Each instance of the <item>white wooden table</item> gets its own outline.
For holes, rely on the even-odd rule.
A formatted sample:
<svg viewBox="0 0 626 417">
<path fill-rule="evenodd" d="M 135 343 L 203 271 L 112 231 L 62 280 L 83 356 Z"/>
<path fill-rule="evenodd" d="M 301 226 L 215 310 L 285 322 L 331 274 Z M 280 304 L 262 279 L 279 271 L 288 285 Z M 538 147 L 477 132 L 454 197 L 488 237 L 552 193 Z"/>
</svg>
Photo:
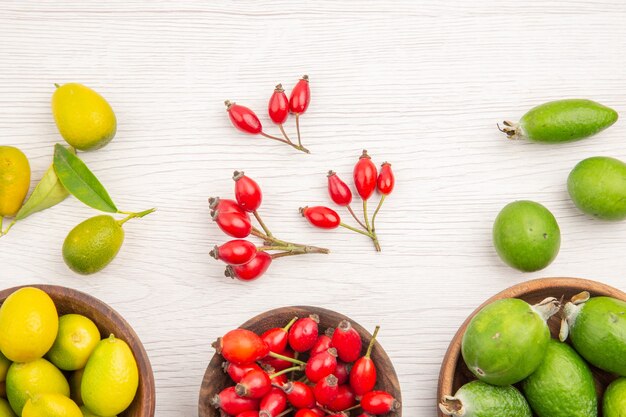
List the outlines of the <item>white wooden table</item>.
<svg viewBox="0 0 626 417">
<path fill-rule="evenodd" d="M 572 206 L 564 182 L 574 163 L 591 155 L 609 155 L 626 159 L 626 120 L 590 140 L 556 146 L 507 141 L 494 125 L 506 117 L 514 120 L 536 103 L 564 97 L 589 97 L 616 108 L 626 119 L 626 25 L 626 4 L 620 1 L 511 1 L 298 2 L 284 1 L 195 2 L 122 0 L 102 2 L 60 0 L 39 2 L 4 0 L 0 6 L 0 144 L 19 146 L 31 160 L 34 184 L 50 163 L 53 144 L 60 141 L 49 106 L 54 83 L 81 82 L 101 92 L 113 105 L 120 123 L 115 141 L 102 150 L 82 155 L 124 211 L 158 207 L 158 213 L 126 225 L 127 239 L 119 257 L 104 272 L 88 277 L 75 276 L 63 263 L 60 250 L 65 235 L 77 223 L 97 213 L 73 199 L 18 224 L 0 243 L 0 288 L 33 282 L 63 285 L 83 290 L 112 305 L 135 327 L 154 363 L 158 417 L 196 416 L 199 384 L 212 351 L 210 341 L 252 316 L 280 305 L 307 304 L 336 309 L 370 328 L 382 324 L 380 339 L 394 362 L 402 384 L 405 416 L 433 416 L 439 365 L 451 336 L 473 308 L 493 293 L 527 279 L 544 276 L 575 276 L 596 279 L 626 289 L 626 225 L 589 220 Z M 265 195 L 262 214 L 278 236 L 332 248 L 332 255 L 282 259 L 258 282 L 242 283 L 224 278 L 222 265 L 207 255 L 213 245 L 226 240 L 209 218 L 206 197 L 232 195 L 232 170 L 243 169 L 262 185 Z M 398 185 L 381 212 L 378 222 L 383 253 L 376 254 L 367 238 L 347 232 L 312 229 L 296 211 L 302 204 L 328 204 L 325 171 L 334 169 L 347 179 L 362 148 L 367 148 L 378 163 L 392 161 Z M 491 223 L 501 207 L 514 199 L 534 199 L 551 209 L 560 223 L 563 241 L 560 256 L 548 269 L 534 274 L 521 274 L 501 264 L 491 245 Z M 233 130 L 224 111 L 223 100 L 228 98 L 257 109 L 270 131 L 276 131 L 265 115 L 266 101 L 278 81 L 289 89 L 304 72 L 311 76 L 312 104 L 302 120 L 304 137 L 313 154 L 306 156 L 272 141 L 248 137 Z"/>
</svg>

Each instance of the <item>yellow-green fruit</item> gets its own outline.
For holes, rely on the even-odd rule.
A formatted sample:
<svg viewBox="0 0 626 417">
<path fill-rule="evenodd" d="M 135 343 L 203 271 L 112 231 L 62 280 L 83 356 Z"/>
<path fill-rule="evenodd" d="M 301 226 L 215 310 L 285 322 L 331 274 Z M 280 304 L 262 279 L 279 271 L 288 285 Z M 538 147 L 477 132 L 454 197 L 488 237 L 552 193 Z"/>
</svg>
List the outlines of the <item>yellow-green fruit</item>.
<svg viewBox="0 0 626 417">
<path fill-rule="evenodd" d="M 119 251 L 123 243 L 124 237 L 124 232 L 122 226 L 112 217 L 108 215 L 101 215 L 90 218 L 84 221 L 71 230 L 64 242 L 63 249 L 63 257 L 69 268 L 78 273 L 85 275 L 92 274 L 101 270 L 107 266 L 115 257 Z"/>
<path fill-rule="evenodd" d="M 59 327 L 58 334 L 54 343 L 47 355 L 48 359 L 61 370 L 70 371 L 84 368 L 90 355 L 95 347 L 101 339 L 99 331 L 95 324 L 91 320 L 84 316 L 76 314 L 67 314 L 59 318 Z"/>
<path fill-rule="evenodd" d="M 0 308 L 0 351 L 10 360 L 14 362 L 28 362 L 43 357 L 53 344 L 58 330 L 58 314 L 53 301 L 45 292 L 36 288 L 26 287 L 16 291 L 7 298 Z"/>
<path fill-rule="evenodd" d="M 102 148 L 112 140 L 115 135 L 117 126 L 116 118 L 112 108 L 106 100 L 95 91 L 83 85 L 76 83 L 69 83 L 62 86 L 58 86 L 52 98 L 52 110 L 59 131 L 68 144 L 79 150 L 86 151 Z"/>
<path fill-rule="evenodd" d="M 19 149 L 9 146 L 0 146 L 0 217 L 13 217 L 21 207 L 29 188 L 31 172 L 29 163 L 27 157 Z"/>
<path fill-rule="evenodd" d="M 138 368 L 132 352 L 128 345 L 123 341 L 111 335 L 108 339 L 102 340 L 95 349 L 88 361 L 84 371 L 81 387 L 82 398 L 86 407 L 99 416 L 111 416 L 121 413 L 133 402 L 138 386 Z"/>
<path fill-rule="evenodd" d="M 22 417 L 84 417 L 78 406 L 70 399 L 60 394 L 55 394 L 47 393 L 45 394 L 36 395 L 27 401 L 22 413 Z"/>
<path fill-rule="evenodd" d="M 3 398 L 0 398 L 0 417 L 17 417 L 11 408 L 8 402 L 8 401 Z"/>
<path fill-rule="evenodd" d="M 12 408 L 18 415 L 22 415 L 22 410 L 29 397 L 39 394 L 48 393 L 60 394 L 69 398 L 70 392 L 69 385 L 63 374 L 53 365 L 45 359 L 39 359 L 34 361 L 26 363 L 16 363 L 12 364 L 7 375 L 7 394 L 9 402 Z"/>
<path fill-rule="evenodd" d="M 70 388 L 70 397 L 77 405 L 82 406 L 83 404 L 81 390 L 82 377 L 85 369 L 81 369 L 72 373 L 69 380 Z"/>
<path fill-rule="evenodd" d="M 6 379 L 6 375 L 11 364 L 11 361 L 9 360 L 0 352 L 0 382 L 4 382 Z"/>
<path fill-rule="evenodd" d="M 81 406 L 80 409 L 82 411 L 83 415 L 83 417 L 101 417 L 103 416 L 99 416 L 90 411 L 87 407 L 83 406 Z M 116 416 L 110 416 L 113 417 L 118 417 Z"/>
</svg>

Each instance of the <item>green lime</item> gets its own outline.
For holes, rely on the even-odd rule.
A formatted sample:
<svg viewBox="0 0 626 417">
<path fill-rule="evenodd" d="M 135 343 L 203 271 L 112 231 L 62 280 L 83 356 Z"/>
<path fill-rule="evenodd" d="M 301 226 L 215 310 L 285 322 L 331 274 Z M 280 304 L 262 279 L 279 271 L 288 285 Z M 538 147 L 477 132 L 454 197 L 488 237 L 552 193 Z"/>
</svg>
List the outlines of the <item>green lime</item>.
<svg viewBox="0 0 626 417">
<path fill-rule="evenodd" d="M 122 227 L 119 222 L 109 215 L 100 215 L 86 220 L 79 224 L 73 229 L 69 233 L 64 242 L 63 249 L 63 257 L 69 268 L 78 273 L 86 275 L 94 273 L 99 271 L 106 267 L 115 257 L 119 251 L 123 243 L 124 237 L 124 232 Z"/>
<path fill-rule="evenodd" d="M 585 213 L 600 219 L 618 221 L 626 218 L 626 163 L 614 158 L 606 157 L 590 157 L 578 163 L 569 175 L 567 184 L 569 193 L 576 206 Z"/>
<path fill-rule="evenodd" d="M 45 393 L 57 393 L 69 397 L 70 392 L 68 383 L 63 374 L 53 365 L 45 359 L 39 359 L 34 361 L 26 363 L 13 363 L 9 369 L 6 382 L 7 394 L 9 402 L 16 414 L 21 415 L 23 407 L 30 396 Z"/>
<path fill-rule="evenodd" d="M 490 384 L 502 386 L 514 384 L 529 376 L 541 363 L 544 358 L 550 337 L 550 331 L 545 321 L 559 310 L 557 299 L 549 298 L 533 307 L 521 299 L 510 298 L 496 301 L 482 308 L 471 320 L 467 327 L 462 340 L 462 356 L 469 370 L 479 379 Z"/>
<path fill-rule="evenodd" d="M 493 386 L 481 381 L 471 381 L 460 388 L 453 397 L 447 396 L 443 398 L 439 406 L 441 412 L 445 415 L 457 417 L 531 417 L 532 415 L 529 405 L 520 392 L 515 388 L 511 386 Z"/>
<path fill-rule="evenodd" d="M 626 414 L 626 378 L 621 377 L 611 383 L 604 393 L 603 404 L 603 417 L 624 417 Z"/>
<path fill-rule="evenodd" d="M 109 143 L 115 135 L 117 127 L 115 114 L 106 100 L 95 91 L 83 85 L 76 83 L 69 83 L 62 86 L 58 86 L 52 98 L 52 109 L 55 121 L 62 136 L 70 145 L 79 150 L 86 151 L 99 149 Z"/>
<path fill-rule="evenodd" d="M 22 417 L 83 417 L 82 413 L 77 405 L 69 398 L 60 394 L 45 393 L 32 396 L 25 405 L 22 413 Z"/>
<path fill-rule="evenodd" d="M 67 314 L 59 318 L 59 330 L 55 341 L 51 349 L 47 355 L 48 359 L 61 370 L 69 371 L 81 369 L 86 365 L 87 361 L 93 350 L 101 338 L 99 331 L 95 324 L 91 320 L 84 316 L 76 314 Z"/>
<path fill-rule="evenodd" d="M 556 220 L 550 211 L 539 203 L 523 200 L 508 204 L 500 211 L 493 225 L 493 242 L 496 250 L 501 259 L 510 266 L 525 272 L 532 272 L 545 268 L 554 260 L 558 253 L 560 246 L 560 230 Z"/>
<path fill-rule="evenodd" d="M 86 407 L 101 416 L 110 416 L 121 413 L 133 402 L 138 386 L 138 367 L 130 347 L 123 341 L 111 335 L 108 339 L 102 340 L 98 345 L 89 359 L 85 368 L 81 385 L 82 398 Z"/>
<path fill-rule="evenodd" d="M 0 398 L 0 417 L 17 417 L 11 408 L 7 400 L 3 398 Z"/>
<path fill-rule="evenodd" d="M 584 361 L 573 348 L 566 344 L 555 340 L 550 340 L 544 360 L 537 370 L 522 382 L 522 389 L 535 414 L 540 417 L 597 417 L 598 410 L 594 379 L 590 369 Z"/>
</svg>

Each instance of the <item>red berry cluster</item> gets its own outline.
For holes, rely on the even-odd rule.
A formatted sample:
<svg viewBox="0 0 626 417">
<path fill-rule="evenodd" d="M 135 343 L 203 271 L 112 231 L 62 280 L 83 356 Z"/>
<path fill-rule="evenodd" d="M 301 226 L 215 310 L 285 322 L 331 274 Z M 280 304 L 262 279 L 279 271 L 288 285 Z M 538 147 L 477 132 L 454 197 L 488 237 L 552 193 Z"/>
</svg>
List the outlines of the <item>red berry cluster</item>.
<svg viewBox="0 0 626 417">
<path fill-rule="evenodd" d="M 385 199 L 393 190 L 395 183 L 395 178 L 391 168 L 391 163 L 383 162 L 379 173 L 366 150 L 364 150 L 353 170 L 353 178 L 356 189 L 363 202 L 363 209 L 364 223 L 358 218 L 351 207 L 352 197 L 352 192 L 349 186 L 343 181 L 338 176 L 333 170 L 328 172 L 328 193 L 335 204 L 346 208 L 362 229 L 350 226 L 342 222 L 339 214 L 331 208 L 323 206 L 304 207 L 300 209 L 301 214 L 314 226 L 325 229 L 333 229 L 340 226 L 350 230 L 367 236 L 371 238 L 377 251 L 381 250 L 375 228 L 375 219 Z M 367 211 L 367 202 L 376 190 L 381 194 L 381 198 L 370 221 Z"/>
<path fill-rule="evenodd" d="M 281 83 L 277 85 L 268 103 L 268 114 L 273 123 L 277 124 L 284 138 L 285 139 L 264 133 L 262 125 L 257 115 L 249 108 L 226 100 L 225 103 L 229 117 L 233 125 L 238 129 L 246 133 L 255 135 L 259 134 L 267 138 L 279 141 L 289 145 L 302 152 L 311 153 L 302 144 L 300 131 L 299 120 L 300 115 L 306 111 L 310 102 L 310 89 L 308 76 L 304 75 L 299 81 L 293 89 L 288 100 Z M 292 141 L 286 133 L 283 126 L 288 117 L 289 113 L 294 114 L 298 139 L 297 145 Z"/>
<path fill-rule="evenodd" d="M 215 247 L 209 254 L 215 258 L 228 264 L 224 275 L 246 281 L 255 280 L 265 273 L 274 259 L 286 256 L 314 253 L 329 253 L 328 249 L 288 242 L 275 238 L 259 215 L 258 210 L 262 201 L 262 194 L 260 186 L 252 179 L 241 172 L 235 171 L 233 178 L 235 182 L 235 200 L 209 197 L 212 218 L 224 233 L 236 239 Z M 262 239 L 264 245 L 258 247 L 253 243 L 243 238 L 253 235 Z M 250 213 L 255 217 L 261 227 L 262 231 L 252 225 Z M 279 251 L 270 255 L 268 251 Z"/>
<path fill-rule="evenodd" d="M 269 329 L 260 336 L 251 331 L 243 329 L 232 330 L 212 344 L 226 361 L 222 367 L 236 385 L 224 389 L 210 401 L 227 416 L 244 417 L 278 417 L 290 415 L 296 417 L 349 417 L 352 410 L 363 410 L 357 417 L 369 417 L 386 414 L 399 408 L 401 404 L 387 392 L 376 390 L 377 372 L 371 354 L 379 328 L 377 327 L 364 355 L 360 356 L 363 345 L 359 334 L 348 321 L 341 321 L 336 329 L 329 329 L 324 333 L 319 331 L 319 317 L 314 315 L 304 318 L 294 318 L 285 327 Z"/>
</svg>

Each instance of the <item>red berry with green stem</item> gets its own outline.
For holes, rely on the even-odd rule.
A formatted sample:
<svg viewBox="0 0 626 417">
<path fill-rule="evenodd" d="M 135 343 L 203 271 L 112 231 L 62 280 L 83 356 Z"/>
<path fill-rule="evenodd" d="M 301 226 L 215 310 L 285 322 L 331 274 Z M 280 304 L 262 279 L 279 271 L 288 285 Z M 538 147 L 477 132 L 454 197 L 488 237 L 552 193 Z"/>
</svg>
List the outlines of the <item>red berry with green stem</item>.
<svg viewBox="0 0 626 417">
<path fill-rule="evenodd" d="M 359 195 L 364 201 L 368 200 L 376 189 L 377 177 L 377 170 L 366 150 L 363 150 L 362 154 L 354 168 L 353 175 L 355 186 Z"/>
<path fill-rule="evenodd" d="M 269 393 L 268 393 L 261 399 L 260 406 L 260 417 L 275 417 L 284 411 L 287 407 L 287 397 L 283 390 L 276 387 L 272 387 Z"/>
<path fill-rule="evenodd" d="M 287 347 L 288 341 L 288 331 L 298 318 L 294 317 L 287 325 L 281 328 L 280 327 L 272 328 L 264 332 L 261 336 L 262 340 L 264 340 L 269 347 L 271 351 L 280 353 L 285 351 Z"/>
<path fill-rule="evenodd" d="M 312 315 L 308 317 L 298 319 L 293 325 L 289 331 L 289 344 L 294 351 L 299 352 L 305 352 L 310 350 L 315 343 L 318 337 L 319 327 L 318 329 L 319 317 L 316 315 Z"/>
<path fill-rule="evenodd" d="M 299 123 L 299 118 L 307 109 L 309 105 L 311 97 L 309 81 L 309 77 L 305 74 L 292 90 L 289 101 L 289 108 L 290 112 L 295 114 L 297 132 L 299 145 L 301 146 L 301 139 Z"/>
<path fill-rule="evenodd" d="M 211 399 L 211 403 L 215 408 L 219 408 L 228 415 L 237 415 L 247 411 L 259 410 L 259 399 L 239 397 L 236 392 L 234 387 L 228 387 L 217 394 Z"/>
<path fill-rule="evenodd" d="M 331 344 L 337 351 L 339 359 L 345 362 L 354 362 L 360 355 L 362 347 L 362 342 L 360 334 L 355 330 L 350 322 L 346 320 L 342 320 L 334 331 Z"/>
<path fill-rule="evenodd" d="M 255 362 L 243 365 L 238 365 L 227 361 L 222 364 L 223 371 L 227 373 L 232 380 L 236 383 L 240 382 L 245 374 L 252 370 L 263 370 L 258 364 L 254 363 Z"/>
<path fill-rule="evenodd" d="M 361 408 L 367 413 L 377 415 L 385 414 L 400 408 L 400 403 L 390 394 L 384 391 L 371 391 L 365 394 L 364 394 L 361 400 Z"/>
<path fill-rule="evenodd" d="M 293 366 L 293 363 L 287 360 L 268 356 L 261 361 L 265 364 L 273 368 L 277 371 L 281 371 L 290 367 Z M 295 353 L 291 348 L 287 348 L 283 351 L 277 351 L 271 350 L 274 352 L 291 359 L 295 359 Z"/>
<path fill-rule="evenodd" d="M 235 182 L 235 195 L 238 205 L 244 210 L 253 214 L 267 235 L 271 237 L 272 235 L 267 226 L 265 225 L 257 211 L 262 202 L 262 192 L 260 187 L 254 180 L 249 177 L 242 171 L 235 171 L 233 175 L 233 179 Z"/>
<path fill-rule="evenodd" d="M 372 218 L 372 232 L 376 231 L 375 230 L 375 220 L 378 213 L 384 202 L 386 197 L 393 191 L 395 184 L 395 178 L 391 168 L 391 164 L 384 162 L 381 167 L 380 173 L 377 180 L 377 186 L 378 190 L 381 194 L 381 198 L 375 211 Z"/>
<path fill-rule="evenodd" d="M 257 252 L 256 246 L 252 242 L 245 240 L 238 239 L 236 240 L 232 240 L 220 246 L 215 246 L 210 255 L 216 259 L 221 260 L 230 265 L 241 265 L 249 262 L 256 256 Z"/>
<path fill-rule="evenodd" d="M 357 395 L 361 396 L 373 390 L 375 386 L 377 378 L 377 371 L 374 363 L 370 356 L 377 337 L 380 327 L 377 326 L 368 346 L 365 356 L 361 357 L 354 363 L 350 372 L 350 385 Z"/>
<path fill-rule="evenodd" d="M 238 213 L 230 212 L 232 213 L 223 213 L 217 210 L 214 214 L 213 219 L 224 233 L 232 237 L 239 238 L 239 239 L 247 237 L 252 230 L 252 225 L 249 219 L 245 216 Z"/>
<path fill-rule="evenodd" d="M 291 405 L 297 409 L 310 408 L 315 407 L 315 397 L 312 388 L 305 384 L 301 382 L 297 381 L 288 382 L 283 388 L 287 396 L 288 400 Z"/>
<path fill-rule="evenodd" d="M 307 206 L 300 209 L 302 216 L 306 218 L 313 226 L 324 229 L 332 229 L 337 228 L 341 223 L 340 215 L 335 211 L 327 207 L 321 206 L 317 206 L 309 207 Z"/>
<path fill-rule="evenodd" d="M 339 387 L 337 383 L 337 378 L 331 374 L 322 379 L 316 383 L 313 389 L 316 401 L 321 405 L 327 407 L 336 398 L 339 392 Z"/>
<path fill-rule="evenodd" d="M 333 170 L 329 171 L 327 176 L 328 184 L 328 191 L 330 196 L 334 203 L 340 206 L 345 206 L 354 219 L 364 228 L 366 227 L 358 218 L 351 207 L 352 197 L 352 192 L 349 186 L 342 180 L 339 177 Z"/>
<path fill-rule="evenodd" d="M 264 370 L 252 370 L 247 373 L 244 376 L 235 387 L 237 395 L 241 397 L 246 397 L 259 399 L 265 396 L 270 391 L 272 386 L 269 375 Z"/>
<path fill-rule="evenodd" d="M 339 385 L 337 397 L 328 405 L 329 410 L 336 412 L 349 409 L 357 404 L 355 393 L 349 385 L 345 384 L 343 385 Z"/>
<path fill-rule="evenodd" d="M 249 217 L 247 213 L 243 210 L 235 200 L 229 199 L 225 199 L 217 197 L 210 197 L 208 201 L 209 201 L 209 207 L 212 211 L 216 212 L 218 211 L 222 213 L 238 213 L 244 216 Z"/>
<path fill-rule="evenodd" d="M 237 365 L 251 364 L 263 358 L 268 355 L 269 349 L 267 345 L 258 335 L 251 331 L 244 329 L 235 329 L 230 331 L 213 343 L 213 347 L 228 361 Z M 233 415 L 238 413 L 229 413 Z"/>
<path fill-rule="evenodd" d="M 268 113 L 271 120 L 278 125 L 281 132 L 286 140 L 291 141 L 284 129 L 283 125 L 288 118 L 289 110 L 289 101 L 283 89 L 282 84 L 278 84 L 269 100 L 268 107 Z"/>
<path fill-rule="evenodd" d="M 310 381 L 315 383 L 327 376 L 335 372 L 337 365 L 337 352 L 334 348 L 330 348 L 325 351 L 310 357 L 305 368 L 305 374 Z"/>
<path fill-rule="evenodd" d="M 264 132 L 260 121 L 256 114 L 249 108 L 232 102 L 226 99 L 225 103 L 231 123 L 238 129 L 243 132 L 254 135 L 259 134 L 267 138 L 279 141 L 289 145 L 303 152 L 309 153 L 309 151 L 302 147 L 294 144 L 292 142 L 285 139 L 270 135 Z"/>
<path fill-rule="evenodd" d="M 235 278 L 244 281 L 251 281 L 257 279 L 265 273 L 269 267 L 272 261 L 272 256 L 265 252 L 257 252 L 256 256 L 246 264 L 234 266 L 229 264 L 226 268 L 225 275 L 228 277 Z"/>
<path fill-rule="evenodd" d="M 331 346 L 331 339 L 328 335 L 324 334 L 320 334 L 322 335 L 319 335 L 315 343 L 311 349 L 309 353 L 311 358 L 312 357 L 316 355 L 316 354 L 324 352 L 328 350 Z"/>
<path fill-rule="evenodd" d="M 338 379 L 339 386 L 340 385 L 344 384 L 349 381 L 349 377 L 351 366 L 350 364 L 340 361 L 338 361 L 337 364 L 334 374 Z"/>
</svg>

